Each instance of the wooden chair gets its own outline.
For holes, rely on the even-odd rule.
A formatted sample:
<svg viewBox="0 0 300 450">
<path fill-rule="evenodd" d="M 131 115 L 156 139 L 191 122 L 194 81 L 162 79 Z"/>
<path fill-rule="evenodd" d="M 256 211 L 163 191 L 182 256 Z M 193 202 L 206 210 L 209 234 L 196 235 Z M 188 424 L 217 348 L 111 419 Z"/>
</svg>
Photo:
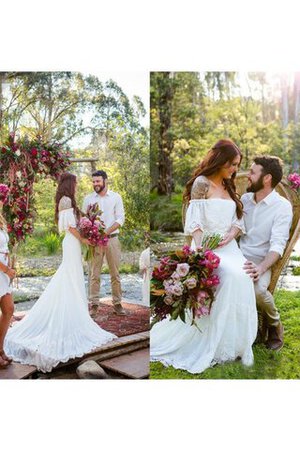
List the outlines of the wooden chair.
<svg viewBox="0 0 300 450">
<path fill-rule="evenodd" d="M 298 195 L 290 187 L 288 182 L 285 178 L 276 186 L 276 191 L 281 195 L 290 201 L 293 208 L 293 219 L 289 238 L 283 255 L 272 268 L 272 275 L 269 287 L 269 291 L 273 294 L 282 271 L 285 266 L 288 262 L 294 247 L 300 235 L 300 201 Z M 247 184 L 247 172 L 242 172 L 237 175 L 236 180 L 237 192 L 241 195 L 246 192 Z M 185 202 L 182 207 L 182 220 L 184 225 L 187 207 L 188 206 Z M 191 244 L 191 239 L 188 235 L 185 242 L 189 245 Z"/>
</svg>

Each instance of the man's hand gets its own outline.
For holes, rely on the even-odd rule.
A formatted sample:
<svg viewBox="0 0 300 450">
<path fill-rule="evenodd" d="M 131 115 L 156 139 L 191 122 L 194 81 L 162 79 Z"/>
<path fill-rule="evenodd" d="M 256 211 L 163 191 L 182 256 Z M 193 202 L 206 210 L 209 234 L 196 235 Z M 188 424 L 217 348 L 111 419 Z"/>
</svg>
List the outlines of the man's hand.
<svg viewBox="0 0 300 450">
<path fill-rule="evenodd" d="M 244 265 L 243 268 L 248 275 L 252 278 L 254 282 L 257 282 L 259 279 L 263 274 L 262 268 L 258 265 L 258 266 L 254 263 L 250 261 L 247 260 Z"/>
</svg>

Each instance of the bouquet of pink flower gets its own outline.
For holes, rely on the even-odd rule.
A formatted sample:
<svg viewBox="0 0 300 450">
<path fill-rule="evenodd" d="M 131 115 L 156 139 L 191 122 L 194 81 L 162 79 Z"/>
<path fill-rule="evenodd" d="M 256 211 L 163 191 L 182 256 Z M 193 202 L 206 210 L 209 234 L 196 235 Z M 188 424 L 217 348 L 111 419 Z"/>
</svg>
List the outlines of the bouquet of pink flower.
<svg viewBox="0 0 300 450">
<path fill-rule="evenodd" d="M 160 259 L 158 266 L 154 267 L 151 280 L 150 303 L 153 320 L 152 326 L 157 322 L 162 320 L 169 316 L 171 321 L 179 318 L 185 323 L 187 309 L 191 312 L 192 324 L 196 325 L 195 319 L 209 314 L 214 297 L 214 292 L 215 288 L 219 283 L 219 277 L 212 272 L 219 266 L 220 260 L 218 256 L 210 249 L 203 247 L 199 248 L 195 251 L 188 246 L 184 246 L 182 249 L 168 253 Z"/>
<path fill-rule="evenodd" d="M 84 246 L 84 255 L 86 260 L 90 260 L 94 256 L 95 246 L 107 246 L 109 239 L 105 232 L 105 227 L 104 223 L 101 218 L 102 212 L 99 207 L 97 203 L 89 206 L 88 207 L 86 215 L 79 220 L 78 229 L 81 236 L 89 241 L 90 245 Z"/>
<path fill-rule="evenodd" d="M 292 189 L 298 193 L 299 190 L 300 192 L 300 175 L 296 173 L 295 173 L 288 175 L 288 177 L 287 178 L 290 183 Z"/>
</svg>

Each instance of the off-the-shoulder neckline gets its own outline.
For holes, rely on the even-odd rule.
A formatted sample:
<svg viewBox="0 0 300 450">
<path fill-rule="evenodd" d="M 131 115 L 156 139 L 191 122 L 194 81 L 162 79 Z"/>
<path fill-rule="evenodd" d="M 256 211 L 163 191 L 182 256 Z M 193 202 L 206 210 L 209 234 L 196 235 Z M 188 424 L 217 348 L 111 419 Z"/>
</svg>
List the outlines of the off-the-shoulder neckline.
<svg viewBox="0 0 300 450">
<path fill-rule="evenodd" d="M 230 198 L 231 199 L 219 198 L 209 198 L 205 199 L 192 199 L 189 201 L 205 201 L 214 200 L 218 200 L 233 201 L 234 203 L 234 200 Z"/>
</svg>

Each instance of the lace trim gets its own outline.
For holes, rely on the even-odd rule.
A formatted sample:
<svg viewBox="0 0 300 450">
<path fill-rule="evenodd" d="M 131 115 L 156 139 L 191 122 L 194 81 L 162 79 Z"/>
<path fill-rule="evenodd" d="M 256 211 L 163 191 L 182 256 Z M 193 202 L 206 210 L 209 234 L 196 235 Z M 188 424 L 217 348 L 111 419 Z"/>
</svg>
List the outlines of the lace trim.
<svg viewBox="0 0 300 450">
<path fill-rule="evenodd" d="M 208 180 L 205 176 L 200 176 L 195 179 L 195 180 L 192 186 L 191 193 L 191 199 L 206 199 L 207 193 L 209 189 L 210 185 Z"/>
<path fill-rule="evenodd" d="M 68 196 L 63 196 L 60 200 L 59 202 L 58 209 L 60 211 L 67 209 L 73 208 L 72 207 L 72 205 L 71 198 L 67 197 Z"/>
</svg>

